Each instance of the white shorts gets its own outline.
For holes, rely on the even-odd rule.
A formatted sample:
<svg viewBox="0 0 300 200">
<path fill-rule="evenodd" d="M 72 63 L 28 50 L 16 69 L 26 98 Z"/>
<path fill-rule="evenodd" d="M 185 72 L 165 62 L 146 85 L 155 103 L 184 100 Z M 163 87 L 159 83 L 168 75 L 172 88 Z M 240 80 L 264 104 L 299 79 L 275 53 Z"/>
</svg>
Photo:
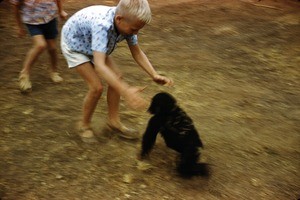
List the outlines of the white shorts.
<svg viewBox="0 0 300 200">
<path fill-rule="evenodd" d="M 67 61 L 68 65 L 69 68 L 73 68 L 84 63 L 89 62 L 93 62 L 92 56 L 88 56 L 81 53 L 75 52 L 69 49 L 69 48 L 65 42 L 64 41 L 63 36 L 61 36 L 61 49 L 64 56 Z"/>
</svg>

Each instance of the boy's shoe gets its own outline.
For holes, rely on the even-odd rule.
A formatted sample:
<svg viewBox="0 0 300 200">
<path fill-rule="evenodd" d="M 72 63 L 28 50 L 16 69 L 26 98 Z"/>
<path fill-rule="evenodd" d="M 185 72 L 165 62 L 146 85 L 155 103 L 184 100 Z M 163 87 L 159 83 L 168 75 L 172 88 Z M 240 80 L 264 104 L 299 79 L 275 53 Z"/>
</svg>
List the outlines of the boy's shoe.
<svg viewBox="0 0 300 200">
<path fill-rule="evenodd" d="M 78 133 L 81 139 L 84 143 L 97 143 L 97 139 L 95 138 L 94 131 L 93 132 L 92 128 L 85 128 L 81 127 L 83 128 L 79 128 L 79 133 Z"/>
<path fill-rule="evenodd" d="M 58 72 L 51 72 L 50 75 L 51 80 L 55 83 L 59 83 L 63 81 L 63 79 Z"/>
<path fill-rule="evenodd" d="M 120 137 L 131 140 L 135 140 L 139 138 L 139 132 L 136 130 L 128 128 L 123 125 L 119 126 L 121 127 L 116 127 L 112 125 L 109 123 L 107 123 L 107 128 L 111 131 L 115 132 Z"/>
<path fill-rule="evenodd" d="M 21 92 L 27 93 L 32 91 L 32 85 L 31 83 L 29 74 L 21 73 L 20 72 L 19 79 L 19 85 Z"/>
</svg>

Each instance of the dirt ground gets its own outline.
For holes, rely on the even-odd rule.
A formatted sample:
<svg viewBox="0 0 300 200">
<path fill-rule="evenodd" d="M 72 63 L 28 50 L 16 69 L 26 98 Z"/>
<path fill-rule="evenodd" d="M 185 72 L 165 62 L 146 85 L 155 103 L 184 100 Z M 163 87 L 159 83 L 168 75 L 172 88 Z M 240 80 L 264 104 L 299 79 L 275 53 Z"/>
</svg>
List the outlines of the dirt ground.
<svg viewBox="0 0 300 200">
<path fill-rule="evenodd" d="M 61 72 L 66 81 L 61 84 L 53 84 L 50 80 L 46 69 L 49 64 L 46 52 L 40 57 L 32 71 L 33 93 L 23 96 L 18 89 L 18 74 L 25 56 L 31 44 L 29 36 L 23 39 L 17 38 L 14 30 L 15 24 L 11 8 L 7 1 L 1 2 L 0 7 L 0 115 L 0 200 L 25 200 L 48 199 L 68 200 L 131 199 L 155 199 L 186 200 L 199 199 L 212 200 L 216 199 L 293 200 L 300 198 L 300 108 L 300 93 L 299 89 L 300 69 L 300 2 L 293 0 L 227 0 L 221 1 L 199 0 L 149 0 L 153 13 L 153 21 L 140 32 L 139 40 L 142 48 L 158 71 L 173 78 L 176 86 L 169 88 L 156 85 L 133 61 L 125 43 L 120 44 L 113 56 L 122 69 L 126 82 L 138 86 L 148 86 L 143 95 L 147 100 L 160 91 L 167 91 L 174 95 L 183 109 L 192 117 L 205 145 L 201 160 L 211 164 L 211 178 L 194 177 L 190 179 L 182 179 L 176 173 L 174 163 L 177 154 L 166 147 L 160 136 L 151 155 L 152 170 L 144 172 L 137 169 L 136 158 L 140 143 L 123 140 L 114 135 L 109 135 L 104 127 L 107 112 L 104 94 L 93 118 L 93 126 L 97 133 L 98 144 L 83 144 L 76 133 L 75 125 L 81 112 L 82 101 L 87 89 L 83 81 L 74 71 L 67 69 L 66 62 L 60 53 L 59 58 Z M 150 115 L 145 112 L 130 110 L 122 103 L 121 112 L 123 122 L 136 128 L 143 133 Z M 93 0 L 78 1 L 72 0 L 65 0 L 65 10 L 71 15 L 76 11 L 84 7 L 95 4 L 115 5 L 115 1 Z"/>
</svg>

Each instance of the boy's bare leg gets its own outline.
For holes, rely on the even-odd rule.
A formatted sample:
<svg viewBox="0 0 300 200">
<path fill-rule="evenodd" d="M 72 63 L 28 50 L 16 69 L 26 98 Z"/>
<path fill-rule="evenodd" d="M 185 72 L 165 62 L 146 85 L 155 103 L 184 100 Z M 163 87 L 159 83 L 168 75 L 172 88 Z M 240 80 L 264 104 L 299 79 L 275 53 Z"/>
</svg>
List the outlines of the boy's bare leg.
<svg viewBox="0 0 300 200">
<path fill-rule="evenodd" d="M 25 60 L 23 64 L 23 69 L 21 70 L 19 79 L 20 83 L 20 88 L 23 92 L 24 91 L 31 89 L 31 84 L 29 76 L 30 76 L 30 71 L 32 66 L 39 56 L 45 49 L 47 46 L 47 44 L 43 36 L 41 35 L 36 35 L 32 37 L 33 42 L 33 46 L 32 47 L 27 54 Z"/>
<path fill-rule="evenodd" d="M 108 89 L 107 94 L 108 114 L 108 126 L 119 133 L 119 136 L 123 137 L 127 139 L 135 139 L 139 138 L 138 131 L 131 129 L 128 128 L 121 123 L 119 113 L 120 94 L 113 88 L 109 86 Z M 120 71 L 116 65 L 110 57 L 107 57 L 106 62 L 107 66 L 109 66 L 117 75 L 121 80 L 122 77 L 121 73 Z"/>
<path fill-rule="evenodd" d="M 46 40 L 46 41 L 48 45 L 48 51 L 50 58 L 51 66 L 51 70 L 52 72 L 56 72 L 57 70 L 57 62 L 58 64 L 57 60 L 58 60 L 57 56 L 56 41 L 55 39 L 50 39 Z"/>
<path fill-rule="evenodd" d="M 48 51 L 50 58 L 51 66 L 50 77 L 54 83 L 55 82 L 58 83 L 63 81 L 63 78 L 59 76 L 57 65 L 58 67 L 58 60 L 56 44 L 56 40 L 54 39 L 49 39 L 47 40 L 46 40 L 48 47 Z"/>
<path fill-rule="evenodd" d="M 120 97 L 119 93 L 113 88 L 109 86 L 108 87 L 107 95 L 108 113 L 108 120 L 111 125 L 118 126 L 120 125 L 119 109 Z M 106 64 L 116 73 L 119 78 L 121 78 L 121 73 L 120 71 L 112 59 L 108 56 L 106 60 Z"/>
<path fill-rule="evenodd" d="M 78 66 L 74 69 L 78 72 L 88 85 L 88 92 L 84 100 L 83 105 L 83 113 L 81 121 L 81 128 L 90 128 L 90 124 L 91 122 L 92 116 L 97 106 L 98 100 L 100 99 L 103 89 L 100 78 L 99 78 L 90 62 L 88 62 Z"/>
<path fill-rule="evenodd" d="M 107 94 L 108 112 L 108 118 L 110 123 L 113 124 L 118 124 L 120 123 L 119 110 L 120 96 L 113 88 L 109 86 L 108 89 Z"/>
<path fill-rule="evenodd" d="M 47 45 L 46 40 L 45 42 L 44 36 L 40 35 L 36 35 L 32 37 L 33 42 L 33 46 L 32 47 L 27 54 L 23 65 L 23 69 L 22 69 L 21 73 L 28 74 L 29 74 L 32 66 L 40 54 L 46 49 Z"/>
</svg>

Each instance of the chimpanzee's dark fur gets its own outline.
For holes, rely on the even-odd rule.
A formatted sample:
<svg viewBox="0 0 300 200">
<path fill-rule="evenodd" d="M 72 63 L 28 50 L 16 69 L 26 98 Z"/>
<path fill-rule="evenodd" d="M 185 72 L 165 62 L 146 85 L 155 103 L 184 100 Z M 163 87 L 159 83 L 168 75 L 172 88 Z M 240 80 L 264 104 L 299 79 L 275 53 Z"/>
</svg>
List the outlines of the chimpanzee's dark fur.
<svg viewBox="0 0 300 200">
<path fill-rule="evenodd" d="M 168 147 L 180 153 L 180 160 L 177 166 L 178 172 L 183 176 L 190 176 L 197 175 L 208 176 L 208 168 L 207 164 L 203 163 L 198 163 L 199 155 L 200 157 L 199 147 L 203 147 L 203 144 L 201 140 L 197 131 L 194 126 L 191 118 L 177 105 L 174 97 L 167 93 L 163 92 L 155 95 L 152 100 L 151 104 L 148 110 L 153 115 L 149 121 L 147 128 L 143 136 L 142 144 L 141 159 L 145 158 L 150 152 L 153 147 L 156 140 L 157 134 L 160 133 L 164 139 L 165 142 Z"/>
</svg>

